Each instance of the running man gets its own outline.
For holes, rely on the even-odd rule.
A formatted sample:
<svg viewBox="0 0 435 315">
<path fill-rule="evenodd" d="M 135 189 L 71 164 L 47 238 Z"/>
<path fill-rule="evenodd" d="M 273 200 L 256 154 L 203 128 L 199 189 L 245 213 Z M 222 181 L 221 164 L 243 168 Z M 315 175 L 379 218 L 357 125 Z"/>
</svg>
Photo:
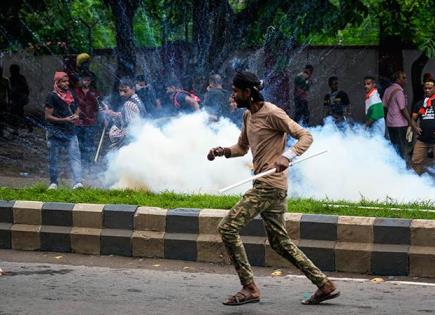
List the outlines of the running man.
<svg viewBox="0 0 435 315">
<path fill-rule="evenodd" d="M 247 255 L 239 234 L 240 230 L 244 227 L 255 217 L 260 214 L 264 221 L 270 245 L 279 254 L 299 268 L 319 289 L 308 299 L 302 301 L 303 304 L 318 304 L 323 301 L 338 297 L 340 293 L 336 289 L 335 285 L 321 272 L 289 238 L 284 223 L 284 214 L 287 210 L 287 169 L 291 160 L 305 152 L 312 143 L 312 135 L 291 119 L 284 111 L 273 104 L 265 101 L 261 93 L 262 83 L 254 73 L 244 71 L 236 74 L 233 80 L 233 92 L 232 97 L 239 108 L 246 108 L 243 118 L 243 124 L 237 144 L 227 148 L 215 147 L 208 152 L 208 159 L 213 160 L 215 156 L 224 156 L 228 158 L 243 156 L 251 149 L 255 174 L 274 168 L 278 169 L 275 174 L 266 176 L 254 181 L 253 188 L 247 191 L 241 199 L 220 223 L 218 228 L 228 253 L 241 281 L 242 289 L 222 304 L 229 305 L 238 305 L 260 301 L 260 290 L 255 284 L 252 270 L 247 258 Z M 285 149 L 287 134 L 298 140 L 294 146 L 287 151 Z"/>
</svg>

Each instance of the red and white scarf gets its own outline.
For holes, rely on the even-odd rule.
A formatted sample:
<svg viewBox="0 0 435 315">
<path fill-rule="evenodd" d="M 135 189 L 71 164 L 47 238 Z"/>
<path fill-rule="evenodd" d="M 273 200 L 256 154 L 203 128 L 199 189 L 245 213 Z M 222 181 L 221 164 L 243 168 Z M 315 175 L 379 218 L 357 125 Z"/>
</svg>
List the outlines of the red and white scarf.
<svg viewBox="0 0 435 315">
<path fill-rule="evenodd" d="M 65 90 L 60 87 L 59 88 L 59 83 L 64 77 L 68 77 L 68 75 L 64 72 L 56 72 L 54 76 L 54 91 L 68 106 L 72 104 L 74 101 L 73 95 L 69 89 Z"/>
</svg>

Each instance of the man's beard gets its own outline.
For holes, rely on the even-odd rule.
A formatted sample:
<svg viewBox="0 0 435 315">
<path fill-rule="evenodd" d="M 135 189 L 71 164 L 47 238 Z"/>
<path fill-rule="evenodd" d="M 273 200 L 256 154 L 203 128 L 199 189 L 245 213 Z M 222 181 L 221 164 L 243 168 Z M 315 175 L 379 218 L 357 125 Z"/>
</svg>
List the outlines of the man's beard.
<svg viewBox="0 0 435 315">
<path fill-rule="evenodd" d="M 237 108 L 245 108 L 249 109 L 250 108 L 252 103 L 250 99 L 245 99 L 247 100 L 237 100 L 236 102 Z"/>
</svg>

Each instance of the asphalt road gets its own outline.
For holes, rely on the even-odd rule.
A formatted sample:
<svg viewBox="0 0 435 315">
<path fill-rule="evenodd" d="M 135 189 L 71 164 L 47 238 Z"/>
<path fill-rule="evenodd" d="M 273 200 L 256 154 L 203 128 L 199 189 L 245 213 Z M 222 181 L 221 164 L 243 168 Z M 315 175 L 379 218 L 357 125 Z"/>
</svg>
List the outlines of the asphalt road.
<svg viewBox="0 0 435 315">
<path fill-rule="evenodd" d="M 400 280 L 412 281 L 416 279 L 389 279 L 385 282 L 376 284 L 368 279 L 339 279 L 335 280 L 342 293 L 340 298 L 320 306 L 305 306 L 300 304 L 300 300 L 313 291 L 314 287 L 303 277 L 294 275 L 292 271 L 284 270 L 282 276 L 274 277 L 270 276 L 271 269 L 256 267 L 257 281 L 262 291 L 262 299 L 260 303 L 234 307 L 225 306 L 220 303 L 231 293 L 235 293 L 239 286 L 237 278 L 233 275 L 231 267 L 197 263 L 129 258 L 68 255 L 53 253 L 26 253 L 0 250 L 0 267 L 7 273 L 0 277 L 0 314 L 178 314 L 224 314 L 228 315 L 293 314 L 435 314 L 435 284 L 420 282 L 411 283 L 395 281 Z M 340 278 L 340 274 L 333 275 Z"/>
</svg>

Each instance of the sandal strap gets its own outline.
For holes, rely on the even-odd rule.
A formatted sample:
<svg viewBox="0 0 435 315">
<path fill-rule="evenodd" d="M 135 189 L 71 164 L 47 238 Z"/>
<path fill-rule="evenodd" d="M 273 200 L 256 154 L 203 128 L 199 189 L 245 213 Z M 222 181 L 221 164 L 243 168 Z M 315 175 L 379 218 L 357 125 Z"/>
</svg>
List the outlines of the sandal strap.
<svg viewBox="0 0 435 315">
<path fill-rule="evenodd" d="M 229 300 L 232 300 L 236 302 L 236 303 L 240 303 L 241 299 L 242 301 L 245 300 L 247 297 L 247 295 L 241 292 L 237 292 L 237 293 L 229 297 Z"/>
</svg>

